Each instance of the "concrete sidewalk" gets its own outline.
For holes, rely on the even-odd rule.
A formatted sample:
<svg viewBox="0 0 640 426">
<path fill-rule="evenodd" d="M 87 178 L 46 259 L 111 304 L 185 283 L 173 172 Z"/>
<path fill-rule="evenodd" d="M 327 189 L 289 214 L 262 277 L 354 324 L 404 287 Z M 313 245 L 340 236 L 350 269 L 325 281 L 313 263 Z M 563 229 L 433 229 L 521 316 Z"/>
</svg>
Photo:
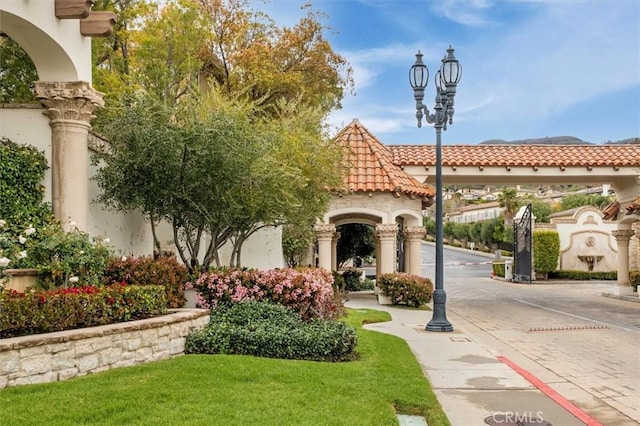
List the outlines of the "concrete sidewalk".
<svg viewBox="0 0 640 426">
<path fill-rule="evenodd" d="M 406 341 L 419 362 L 450 422 L 455 426 L 507 425 L 516 423 L 561 426 L 582 425 L 586 424 L 560 404 L 540 390 L 513 368 L 494 350 L 481 344 L 473 335 L 473 326 L 460 317 L 448 312 L 448 318 L 454 325 L 454 331 L 449 333 L 428 332 L 424 329 L 433 314 L 429 311 L 408 309 L 378 304 L 375 295 L 371 291 L 349 293 L 349 300 L 344 304 L 351 308 L 366 308 L 388 311 L 393 321 L 366 325 L 367 329 L 398 336 Z"/>
</svg>

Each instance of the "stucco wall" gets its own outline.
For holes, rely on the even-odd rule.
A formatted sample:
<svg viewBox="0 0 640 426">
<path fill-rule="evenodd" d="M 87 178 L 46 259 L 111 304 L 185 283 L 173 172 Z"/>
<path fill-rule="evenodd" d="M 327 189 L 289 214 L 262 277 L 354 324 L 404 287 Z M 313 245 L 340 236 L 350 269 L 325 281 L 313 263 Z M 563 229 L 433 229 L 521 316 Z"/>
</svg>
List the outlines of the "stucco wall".
<svg viewBox="0 0 640 426">
<path fill-rule="evenodd" d="M 345 195 L 341 197 L 333 196 L 328 209 L 329 213 L 325 215 L 325 223 L 329 223 L 331 217 L 348 215 L 352 213 L 357 215 L 363 213 L 380 217 L 383 223 L 389 224 L 394 223 L 396 217 L 401 216 L 410 219 L 406 226 L 422 226 L 422 201 L 419 199 L 412 200 L 404 195 L 397 197 L 388 193 L 354 193 Z"/>
<path fill-rule="evenodd" d="M 92 237 L 108 237 L 117 254 L 136 255 L 147 255 L 152 253 L 152 237 L 149 225 L 143 221 L 140 214 L 124 214 L 107 210 L 101 205 L 95 201 L 99 193 L 99 189 L 94 181 L 89 181 L 89 212 L 88 231 Z M 42 114 L 43 109 L 37 105 L 26 105 L 24 106 L 0 106 L 0 137 L 6 137 L 17 143 L 35 146 L 44 153 L 51 167 L 51 132 L 48 118 Z M 52 199 L 51 184 L 51 169 L 47 169 L 43 182 L 45 189 L 44 201 L 51 203 Z M 89 176 L 93 176 L 96 168 L 88 164 Z M 89 150 L 90 156 L 93 151 Z"/>
<path fill-rule="evenodd" d="M 560 258 L 559 269 L 564 270 L 580 270 L 587 271 L 589 266 L 585 261 L 580 260 L 579 256 L 591 254 L 603 256 L 601 260 L 593 264 L 593 271 L 617 271 L 617 244 L 611 232 L 617 229 L 617 223 L 603 220 L 601 211 L 594 207 L 583 207 L 568 215 L 552 218 L 551 223 L 555 225 L 560 237 Z"/>
<path fill-rule="evenodd" d="M 184 354 L 186 337 L 194 327 L 201 327 L 209 322 L 209 314 L 207 310 L 197 309 L 186 309 L 177 311 L 165 316 L 132 322 L 14 338 L 0 339 L 0 388 L 39 383 L 54 382 L 120 367 L 128 366 L 166 359 Z"/>
</svg>

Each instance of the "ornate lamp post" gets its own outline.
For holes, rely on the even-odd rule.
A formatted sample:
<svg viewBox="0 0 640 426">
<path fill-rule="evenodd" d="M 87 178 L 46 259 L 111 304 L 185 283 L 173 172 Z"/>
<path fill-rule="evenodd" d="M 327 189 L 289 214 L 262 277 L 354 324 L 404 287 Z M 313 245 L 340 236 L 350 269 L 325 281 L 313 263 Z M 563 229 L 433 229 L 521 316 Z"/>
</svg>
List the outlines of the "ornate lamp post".
<svg viewBox="0 0 640 426">
<path fill-rule="evenodd" d="M 447 130 L 447 124 L 452 124 L 454 111 L 454 99 L 456 92 L 456 88 L 461 76 L 461 66 L 454 56 L 454 49 L 450 46 L 440 68 L 435 77 L 436 96 L 433 115 L 429 113 L 427 106 L 422 103 L 429 76 L 428 67 L 423 63 L 420 51 L 416 54 L 416 62 L 411 68 L 409 75 L 409 80 L 414 92 L 414 96 L 416 103 L 416 115 L 418 127 L 422 127 L 422 117 L 426 119 L 427 123 L 434 124 L 436 133 L 436 264 L 433 317 L 426 327 L 427 331 L 449 332 L 453 331 L 453 327 L 446 317 L 446 296 L 443 280 L 443 222 L 441 133 L 443 129 Z"/>
</svg>

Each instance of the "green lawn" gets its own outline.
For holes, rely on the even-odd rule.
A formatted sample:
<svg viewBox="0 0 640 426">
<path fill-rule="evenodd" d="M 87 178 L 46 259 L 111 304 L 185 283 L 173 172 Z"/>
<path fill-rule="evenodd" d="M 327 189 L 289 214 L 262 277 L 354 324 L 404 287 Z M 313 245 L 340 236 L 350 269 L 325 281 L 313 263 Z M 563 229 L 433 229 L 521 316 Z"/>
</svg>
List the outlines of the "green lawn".
<svg viewBox="0 0 640 426">
<path fill-rule="evenodd" d="M 424 415 L 430 426 L 450 425 L 406 342 L 396 337 L 362 329 L 359 324 L 389 320 L 388 313 L 369 310 L 349 310 L 348 322 L 358 328 L 360 360 L 346 363 L 328 363 L 257 358 L 248 356 L 188 355 L 161 362 L 113 370 L 64 382 L 0 389 L 0 425 L 146 425 L 388 425 L 397 424 L 395 413 Z"/>
</svg>

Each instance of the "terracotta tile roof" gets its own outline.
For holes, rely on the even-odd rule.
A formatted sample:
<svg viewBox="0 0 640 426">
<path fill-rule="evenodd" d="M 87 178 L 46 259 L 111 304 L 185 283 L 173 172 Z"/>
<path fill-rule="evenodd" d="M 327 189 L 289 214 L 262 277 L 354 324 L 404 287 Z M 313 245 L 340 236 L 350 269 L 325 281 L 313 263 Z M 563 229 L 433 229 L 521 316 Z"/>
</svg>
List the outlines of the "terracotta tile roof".
<svg viewBox="0 0 640 426">
<path fill-rule="evenodd" d="M 442 146 L 442 166 L 555 166 L 630 167 L 640 167 L 640 145 L 632 145 L 627 145 L 446 145 Z M 392 153 L 394 164 L 402 166 L 407 165 L 432 166 L 435 164 L 435 145 L 388 145 L 387 149 Z"/>
<path fill-rule="evenodd" d="M 345 148 L 345 158 L 349 170 L 344 182 L 347 189 L 354 192 L 389 192 L 397 194 L 401 193 L 421 198 L 434 196 L 435 192 L 431 186 L 421 183 L 394 164 L 392 152 L 365 128 L 356 118 L 336 136 L 336 140 Z"/>
</svg>

